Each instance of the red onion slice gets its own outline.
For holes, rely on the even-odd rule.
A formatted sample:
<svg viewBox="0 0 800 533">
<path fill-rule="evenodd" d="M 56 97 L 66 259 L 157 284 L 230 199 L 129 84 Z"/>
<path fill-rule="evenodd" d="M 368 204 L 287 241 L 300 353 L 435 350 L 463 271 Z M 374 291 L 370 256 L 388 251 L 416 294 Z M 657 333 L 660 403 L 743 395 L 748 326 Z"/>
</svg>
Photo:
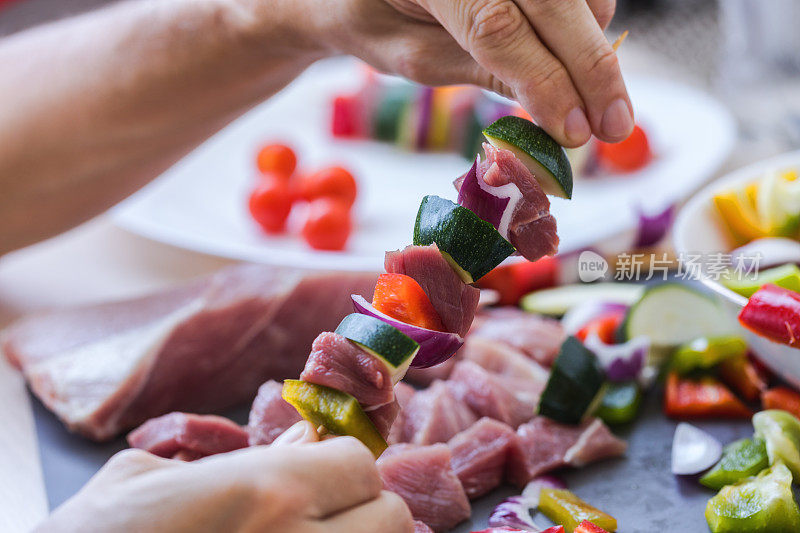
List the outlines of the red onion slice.
<svg viewBox="0 0 800 533">
<path fill-rule="evenodd" d="M 522 197 L 522 193 L 514 183 L 510 183 L 497 187 L 488 185 L 483 179 L 478 157 L 468 172 L 453 183 L 458 191 L 458 204 L 474 212 L 479 218 L 492 224 L 505 239 L 509 239 L 509 227 L 514 210 Z"/>
<path fill-rule="evenodd" d="M 693 475 L 705 471 L 716 463 L 722 455 L 722 446 L 718 440 L 704 431 L 690 424 L 683 422 L 677 426 L 674 434 L 671 457 L 672 473 L 676 475 Z"/>
<path fill-rule="evenodd" d="M 428 368 L 442 363 L 451 357 L 464 344 L 464 340 L 459 334 L 432 330 L 408 324 L 393 318 L 377 310 L 361 296 L 353 294 L 351 298 L 356 312 L 377 318 L 393 326 L 418 343 L 420 348 L 410 366 L 414 368 Z"/>
<path fill-rule="evenodd" d="M 672 223 L 675 213 L 675 205 L 670 205 L 661 212 L 654 215 L 647 215 L 640 208 L 638 211 L 639 224 L 638 225 L 637 235 L 633 246 L 637 248 L 651 246 L 659 242 L 667 233 Z"/>
<path fill-rule="evenodd" d="M 531 514 L 538 507 L 541 488 L 565 488 L 566 486 L 560 479 L 545 475 L 534 479 L 526 486 L 521 495 L 507 498 L 495 507 L 489 518 L 488 525 L 493 528 L 509 527 L 525 531 L 542 532 L 542 528 L 535 523 Z"/>
<path fill-rule="evenodd" d="M 584 342 L 585 346 L 595 354 L 605 370 L 607 379 L 614 382 L 638 380 L 644 368 L 651 341 L 646 337 L 640 336 L 621 344 L 610 345 L 605 343 L 595 334 L 590 334 Z"/>
</svg>

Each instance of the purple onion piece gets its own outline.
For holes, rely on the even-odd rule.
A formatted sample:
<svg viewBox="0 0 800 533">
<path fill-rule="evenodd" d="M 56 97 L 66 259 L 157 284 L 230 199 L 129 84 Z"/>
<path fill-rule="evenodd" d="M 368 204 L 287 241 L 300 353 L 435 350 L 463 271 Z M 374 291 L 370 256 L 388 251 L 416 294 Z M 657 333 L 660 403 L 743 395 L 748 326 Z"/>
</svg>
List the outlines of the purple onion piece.
<svg viewBox="0 0 800 533">
<path fill-rule="evenodd" d="M 660 213 L 653 215 L 648 215 L 638 208 L 638 215 L 639 221 L 637 235 L 633 245 L 637 248 L 651 246 L 659 242 L 665 236 L 669 229 L 674 218 L 675 212 L 675 205 L 670 205 Z"/>
<path fill-rule="evenodd" d="M 605 343 L 595 334 L 591 334 L 584 340 L 584 345 L 595 354 L 606 372 L 606 376 L 609 381 L 618 382 L 636 380 L 640 377 L 645 364 L 650 344 L 649 339 L 645 337 L 637 337 L 621 344 L 610 345 Z"/>
<path fill-rule="evenodd" d="M 492 224 L 504 238 L 509 239 L 509 228 L 512 214 L 523 195 L 515 184 L 510 183 L 497 187 L 488 185 L 483 179 L 481 169 L 479 165 L 479 158 L 477 158 L 468 172 L 453 183 L 459 192 L 458 197 L 458 204 L 474 212 L 479 218 Z"/>
<path fill-rule="evenodd" d="M 545 475 L 536 478 L 527 484 L 521 495 L 508 498 L 497 505 L 491 514 L 488 523 L 489 527 L 510 527 L 526 531 L 539 532 L 544 531 L 533 521 L 532 512 L 538 507 L 541 488 L 566 488 L 564 482 L 553 476 Z"/>
<path fill-rule="evenodd" d="M 462 337 L 455 333 L 436 331 L 408 324 L 393 318 L 377 310 L 361 296 L 353 294 L 351 298 L 356 312 L 377 318 L 393 326 L 418 343 L 420 348 L 410 366 L 414 368 L 426 368 L 440 364 L 450 358 L 463 345 L 464 341 Z"/>
</svg>

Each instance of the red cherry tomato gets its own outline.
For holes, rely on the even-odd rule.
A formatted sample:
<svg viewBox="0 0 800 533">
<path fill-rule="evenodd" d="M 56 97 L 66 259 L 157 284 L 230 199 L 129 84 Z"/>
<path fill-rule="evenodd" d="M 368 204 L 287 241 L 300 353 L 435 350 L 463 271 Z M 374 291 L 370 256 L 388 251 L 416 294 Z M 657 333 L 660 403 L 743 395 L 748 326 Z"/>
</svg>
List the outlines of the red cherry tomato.
<svg viewBox="0 0 800 533">
<path fill-rule="evenodd" d="M 261 173 L 275 173 L 286 178 L 290 177 L 293 173 L 296 167 L 297 162 L 295 153 L 290 147 L 279 144 L 271 144 L 263 147 L 257 154 L 257 166 Z"/>
<path fill-rule="evenodd" d="M 303 237 L 312 248 L 320 250 L 343 250 L 351 232 L 351 222 L 349 206 L 337 199 L 329 198 L 321 198 L 311 202 L 308 207 L 308 214 L 302 232 Z"/>
<path fill-rule="evenodd" d="M 647 137 L 643 129 L 636 124 L 632 133 L 628 138 L 618 143 L 613 143 L 598 142 L 597 152 L 600 163 L 611 171 L 629 172 L 639 169 L 648 163 L 652 157 L 652 154 Z"/>
<path fill-rule="evenodd" d="M 306 201 L 312 201 L 319 198 L 334 198 L 339 200 L 348 207 L 352 206 L 355 200 L 357 193 L 357 185 L 355 180 L 351 173 L 342 167 L 334 166 L 319 171 L 301 178 L 299 186 L 299 196 Z"/>
<path fill-rule="evenodd" d="M 292 206 L 292 197 L 288 185 L 284 179 L 278 175 L 265 175 L 263 180 L 252 192 L 249 199 L 249 210 L 252 216 L 267 233 L 279 233 L 283 231 Z"/>
</svg>

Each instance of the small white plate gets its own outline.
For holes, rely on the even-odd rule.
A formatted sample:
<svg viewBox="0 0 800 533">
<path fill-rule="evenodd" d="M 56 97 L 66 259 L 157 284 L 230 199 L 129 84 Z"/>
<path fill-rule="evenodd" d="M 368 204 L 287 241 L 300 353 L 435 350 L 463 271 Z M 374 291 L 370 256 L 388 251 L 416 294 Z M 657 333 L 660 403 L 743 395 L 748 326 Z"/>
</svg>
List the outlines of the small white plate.
<svg viewBox="0 0 800 533">
<path fill-rule="evenodd" d="M 457 155 L 408 153 L 382 142 L 333 140 L 329 133 L 329 103 L 333 95 L 355 88 L 361 81 L 361 67 L 353 59 L 339 58 L 316 64 L 285 90 L 227 127 L 165 173 L 160 178 L 113 210 L 115 223 L 135 233 L 184 248 L 236 259 L 280 265 L 370 272 L 382 267 L 384 251 L 409 245 L 418 204 L 426 193 L 455 198 L 452 181 L 468 169 L 469 163 Z M 623 176 L 608 176 L 576 181 L 573 200 L 552 199 L 552 210 L 558 221 L 562 253 L 577 250 L 630 229 L 637 221 L 636 207 L 653 212 L 681 200 L 708 179 L 728 155 L 735 136 L 735 125 L 728 111 L 708 95 L 669 81 L 631 76 L 627 81 L 639 121 L 648 132 L 657 158 L 641 171 Z M 320 252 L 309 249 L 298 236 L 272 237 L 264 235 L 250 218 L 246 208 L 246 198 L 255 180 L 254 155 L 259 146 L 268 141 L 286 142 L 296 147 L 302 170 L 341 162 L 357 175 L 360 196 L 356 205 L 357 226 L 345 252 Z"/>
<path fill-rule="evenodd" d="M 751 182 L 771 171 L 800 167 L 800 150 L 746 166 L 718 179 L 693 196 L 681 210 L 678 215 L 673 230 L 673 238 L 676 252 L 687 257 L 730 252 L 732 247 L 725 229 L 722 226 L 712 202 L 712 198 L 717 192 Z M 766 365 L 796 387 L 800 388 L 800 349 L 790 347 L 765 339 L 741 327 L 748 340 L 750 347 Z M 727 288 L 707 274 L 700 272 L 702 282 L 717 293 L 723 296 L 732 313 L 737 313 L 740 308 L 735 302 L 747 301 L 740 296 Z"/>
</svg>

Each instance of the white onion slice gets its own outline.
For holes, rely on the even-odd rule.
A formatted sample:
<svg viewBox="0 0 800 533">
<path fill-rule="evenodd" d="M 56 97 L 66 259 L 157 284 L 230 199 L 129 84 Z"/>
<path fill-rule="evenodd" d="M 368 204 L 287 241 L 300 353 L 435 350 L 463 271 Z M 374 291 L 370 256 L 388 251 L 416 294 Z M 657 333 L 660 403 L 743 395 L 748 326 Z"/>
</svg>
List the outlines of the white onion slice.
<svg viewBox="0 0 800 533">
<path fill-rule="evenodd" d="M 706 470 L 715 464 L 720 458 L 722 454 L 722 446 L 720 442 L 708 433 L 690 424 L 682 422 L 676 428 L 673 440 L 671 459 L 672 463 L 672 473 L 676 475 L 690 475 L 697 474 Z"/>
</svg>

